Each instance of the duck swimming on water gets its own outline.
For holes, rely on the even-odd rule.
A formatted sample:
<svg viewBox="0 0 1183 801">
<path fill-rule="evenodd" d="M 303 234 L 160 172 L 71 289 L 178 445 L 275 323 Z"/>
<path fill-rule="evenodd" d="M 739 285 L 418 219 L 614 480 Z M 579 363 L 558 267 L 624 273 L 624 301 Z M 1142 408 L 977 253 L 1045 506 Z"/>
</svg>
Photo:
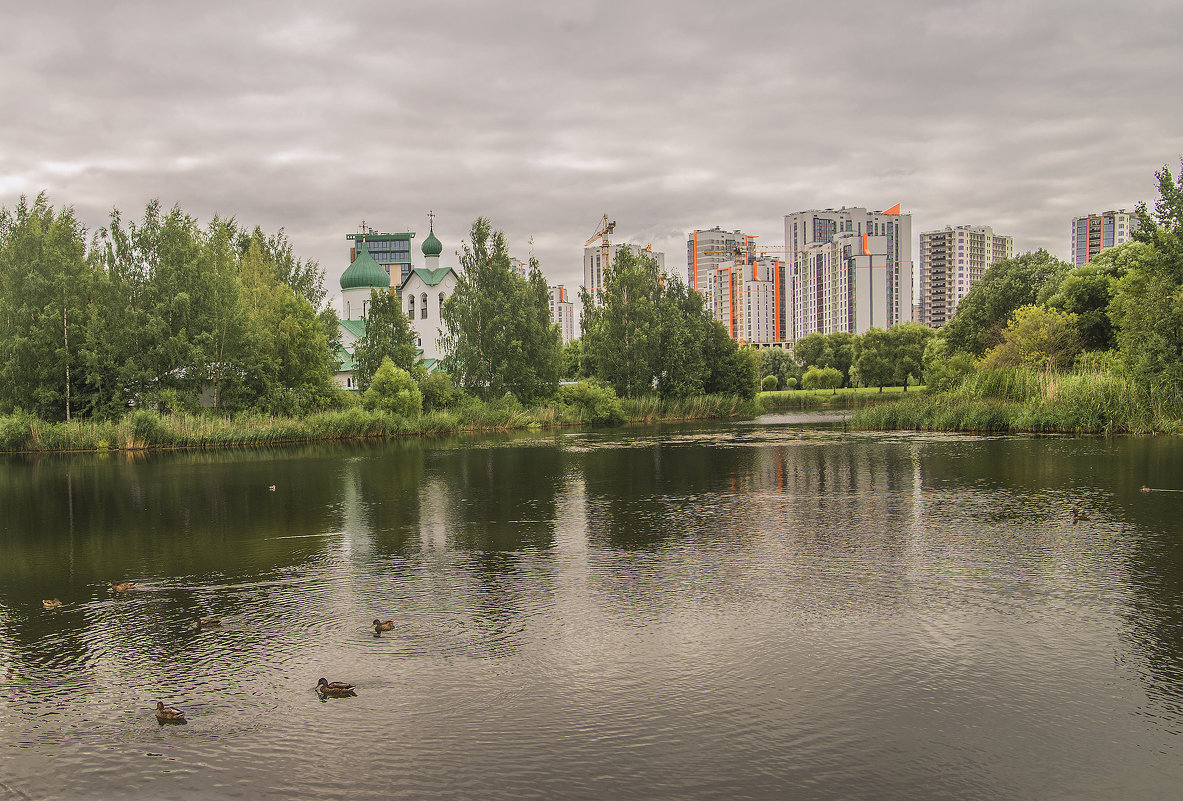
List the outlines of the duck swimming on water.
<svg viewBox="0 0 1183 801">
<path fill-rule="evenodd" d="M 335 681 L 330 682 L 324 677 L 319 679 L 316 689 L 322 696 L 341 697 L 355 696 L 354 685 L 346 682 Z"/>
<path fill-rule="evenodd" d="M 175 708 L 167 707 L 159 700 L 155 712 L 158 721 L 162 723 L 187 723 L 184 713 Z"/>
<path fill-rule="evenodd" d="M 60 607 L 61 603 L 59 599 L 55 598 L 51 600 L 44 600 L 42 601 L 44 609 L 49 610 L 56 609 Z"/>
<path fill-rule="evenodd" d="M 380 621 L 379 619 L 375 619 L 372 624 L 375 630 L 375 634 L 385 631 L 392 631 L 394 628 L 394 620 Z"/>
<path fill-rule="evenodd" d="M 134 582 L 125 582 L 119 583 L 111 582 L 110 587 L 110 592 L 123 593 L 134 589 L 136 585 Z"/>
<path fill-rule="evenodd" d="M 1083 521 L 1089 521 L 1089 516 L 1082 512 L 1080 512 L 1075 508 L 1072 509 L 1073 524 Z"/>
</svg>

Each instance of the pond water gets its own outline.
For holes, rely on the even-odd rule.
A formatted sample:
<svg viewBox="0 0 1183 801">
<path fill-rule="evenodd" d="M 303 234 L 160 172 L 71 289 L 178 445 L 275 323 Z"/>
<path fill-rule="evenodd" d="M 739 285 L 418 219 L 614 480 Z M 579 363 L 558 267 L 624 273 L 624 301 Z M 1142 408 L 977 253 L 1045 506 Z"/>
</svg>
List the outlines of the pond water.
<svg viewBox="0 0 1183 801">
<path fill-rule="evenodd" d="M 1176 439 L 1084 439 L 847 433 L 840 425 L 778 415 L 761 423 L 141 456 L 11 457 L 0 461 L 0 798 L 657 799 L 1093 799 L 1178 797 L 1183 779 L 1183 548 L 1180 533 L 1183 445 Z M 322 699 L 313 688 L 320 677 L 355 683 L 356 697 Z M 159 725 L 153 714 L 157 700 L 185 711 L 187 725 Z M 220 616 L 221 628 L 197 630 L 196 619 Z M 394 620 L 394 629 L 375 637 L 373 619 Z M 121 580 L 137 583 L 128 594 L 108 590 Z"/>
</svg>

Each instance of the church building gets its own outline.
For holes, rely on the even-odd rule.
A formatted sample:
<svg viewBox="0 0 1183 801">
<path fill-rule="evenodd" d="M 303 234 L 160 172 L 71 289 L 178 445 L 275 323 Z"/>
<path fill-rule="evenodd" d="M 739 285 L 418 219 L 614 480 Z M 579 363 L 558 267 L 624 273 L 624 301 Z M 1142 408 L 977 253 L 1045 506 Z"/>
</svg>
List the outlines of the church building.
<svg viewBox="0 0 1183 801">
<path fill-rule="evenodd" d="M 336 376 L 339 385 L 349 390 L 357 387 L 353 357 L 355 344 L 365 335 L 365 324 L 372 289 L 383 290 L 395 293 L 414 333 L 423 364 L 429 372 L 434 370 L 443 354 L 440 342 L 443 333 L 442 310 L 443 302 L 455 289 L 457 274 L 453 268 L 439 266 L 442 242 L 434 235 L 432 220 L 431 229 L 421 248 L 425 263 L 424 268 L 413 268 L 403 276 L 394 272 L 388 273 L 371 255 L 362 236 L 356 242 L 356 257 L 340 278 L 342 294 L 340 325 L 341 343 L 340 363 Z M 401 279 L 400 286 L 394 283 Z"/>
</svg>

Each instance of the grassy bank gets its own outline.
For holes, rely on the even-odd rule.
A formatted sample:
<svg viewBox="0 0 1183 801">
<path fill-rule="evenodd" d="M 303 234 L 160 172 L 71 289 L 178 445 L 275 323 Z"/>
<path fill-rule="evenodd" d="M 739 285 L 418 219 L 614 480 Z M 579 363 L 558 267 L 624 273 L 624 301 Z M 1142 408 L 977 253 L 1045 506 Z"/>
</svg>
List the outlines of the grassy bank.
<svg viewBox="0 0 1183 801">
<path fill-rule="evenodd" d="M 146 410 L 134 411 L 118 421 L 45 422 L 26 414 L 0 417 L 0 452 L 72 452 L 157 449 L 190 449 L 273 445 L 320 441 L 371 439 L 504 431 L 586 425 L 590 411 L 579 405 L 558 404 L 527 408 L 504 402 L 464 404 L 459 408 L 408 417 L 356 408 L 292 418 L 245 414 L 226 417 L 209 414 L 162 414 Z M 707 396 L 666 402 L 654 397 L 621 400 L 628 423 L 646 423 L 722 419 L 751 416 L 759 412 L 757 404 L 732 396 Z"/>
<path fill-rule="evenodd" d="M 1140 386 L 1119 375 L 1093 372 L 1060 374 L 1014 368 L 982 370 L 969 377 L 956 391 L 935 395 L 916 395 L 898 403 L 861 409 L 847 423 L 854 430 L 896 430 L 1088 434 L 1177 434 L 1183 432 L 1183 395 L 1178 388 L 1166 386 Z"/>
<path fill-rule="evenodd" d="M 759 393 L 758 400 L 766 411 L 804 410 L 833 408 L 851 408 L 897 401 L 902 398 L 921 393 L 924 388 L 912 386 L 905 394 L 902 387 L 885 387 L 882 392 L 877 388 L 851 388 L 832 390 L 795 390 L 764 392 Z"/>
</svg>

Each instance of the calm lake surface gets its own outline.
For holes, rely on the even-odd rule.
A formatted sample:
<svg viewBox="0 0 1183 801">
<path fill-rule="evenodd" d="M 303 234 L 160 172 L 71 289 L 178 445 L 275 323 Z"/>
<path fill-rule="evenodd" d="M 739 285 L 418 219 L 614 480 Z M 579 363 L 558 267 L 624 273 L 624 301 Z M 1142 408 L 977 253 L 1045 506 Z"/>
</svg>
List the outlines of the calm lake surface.
<svg viewBox="0 0 1183 801">
<path fill-rule="evenodd" d="M 1177 439 L 1084 439 L 844 433 L 840 424 L 772 417 L 758 423 L 232 452 L 0 459 L 0 799 L 230 798 L 427 799 L 1166 799 L 1183 794 L 1183 444 Z M 357 697 L 321 700 L 313 688 L 320 676 L 355 683 Z M 158 726 L 153 710 L 158 699 L 187 713 L 187 726 Z M 195 619 L 217 615 L 223 627 L 198 632 Z M 394 630 L 375 638 L 374 618 L 395 620 Z M 114 597 L 111 581 L 135 581 L 135 591 Z M 1090 517 L 1074 525 L 1074 505 Z"/>
</svg>

